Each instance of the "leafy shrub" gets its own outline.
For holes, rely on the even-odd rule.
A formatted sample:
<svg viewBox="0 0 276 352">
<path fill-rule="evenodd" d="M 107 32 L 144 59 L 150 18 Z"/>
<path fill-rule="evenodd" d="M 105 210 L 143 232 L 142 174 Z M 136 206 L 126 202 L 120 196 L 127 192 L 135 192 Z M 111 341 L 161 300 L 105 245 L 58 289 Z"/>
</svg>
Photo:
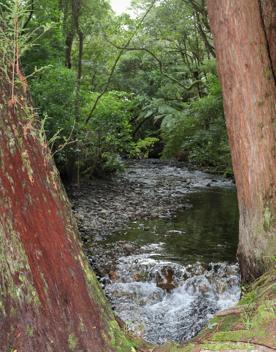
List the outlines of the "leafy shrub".
<svg viewBox="0 0 276 352">
<path fill-rule="evenodd" d="M 85 147 L 83 151 L 86 155 L 86 159 L 85 164 L 90 164 L 89 172 L 99 175 L 109 173 L 122 169 L 121 156 L 136 158 L 146 158 L 151 148 L 158 140 L 157 138 L 149 137 L 135 141 L 133 137 L 133 127 L 131 123 L 133 112 L 136 106 L 136 101 L 131 94 L 124 92 L 110 91 L 101 99 L 87 127 L 86 125 L 87 134 L 85 140 L 87 140 L 89 147 Z M 88 113 L 88 107 L 91 107 L 97 96 L 97 93 L 91 93 L 85 97 L 86 103 L 83 113 L 86 117 Z"/>
<path fill-rule="evenodd" d="M 163 153 L 164 158 L 174 157 L 185 160 L 200 166 L 210 166 L 218 172 L 228 174 L 232 174 L 231 165 L 230 150 L 228 144 L 223 111 L 223 105 L 220 87 L 217 77 L 213 74 L 209 74 L 208 79 L 208 94 L 200 99 L 184 104 L 183 109 L 174 111 L 170 108 L 170 113 L 164 116 L 161 127 L 162 135 L 165 142 L 165 147 Z"/>
<path fill-rule="evenodd" d="M 33 101 L 42 119 L 45 119 L 45 130 L 48 140 L 54 140 L 52 147 L 58 167 L 62 171 L 67 164 L 68 160 L 72 159 L 75 152 L 75 147 L 68 142 L 73 133 L 76 128 L 75 123 L 74 109 L 75 89 L 75 74 L 73 71 L 62 66 L 52 66 L 46 68 L 30 82 Z M 56 153 L 63 145 L 67 145 L 60 152 Z"/>
<path fill-rule="evenodd" d="M 97 175 L 105 173 L 109 173 L 121 168 L 120 156 L 126 155 L 130 152 L 132 139 L 132 129 L 130 121 L 132 116 L 131 112 L 133 104 L 131 95 L 124 92 L 110 91 L 101 99 L 91 119 L 88 124 L 83 123 L 82 129 L 84 134 L 81 138 L 82 141 L 81 146 L 83 158 L 83 168 L 86 168 L 85 173 L 89 172 Z M 82 112 L 83 116 L 87 116 L 92 105 L 97 97 L 97 93 L 87 93 L 84 98 L 85 101 Z"/>
<path fill-rule="evenodd" d="M 125 155 L 130 151 L 132 139 L 132 131 L 130 121 L 131 115 L 132 101 L 131 96 L 123 92 L 109 92 L 101 99 L 93 116 L 87 125 L 85 121 L 89 111 L 97 96 L 97 93 L 87 93 L 82 92 L 81 101 L 82 110 L 80 121 L 75 121 L 75 83 L 76 79 L 74 71 L 68 69 L 61 66 L 48 67 L 31 82 L 32 97 L 40 115 L 43 119 L 47 116 L 45 123 L 45 129 L 48 140 L 54 140 L 53 150 L 57 164 L 62 174 L 72 174 L 77 162 L 79 170 L 87 175 L 94 174 L 108 173 L 121 168 L 120 155 Z"/>
<path fill-rule="evenodd" d="M 159 142 L 159 139 L 155 137 L 147 137 L 143 139 L 139 139 L 137 142 L 133 142 L 133 146 L 131 151 L 130 153 L 130 157 L 132 158 L 143 159 L 148 158 L 150 152 L 154 145 L 158 142 Z"/>
</svg>

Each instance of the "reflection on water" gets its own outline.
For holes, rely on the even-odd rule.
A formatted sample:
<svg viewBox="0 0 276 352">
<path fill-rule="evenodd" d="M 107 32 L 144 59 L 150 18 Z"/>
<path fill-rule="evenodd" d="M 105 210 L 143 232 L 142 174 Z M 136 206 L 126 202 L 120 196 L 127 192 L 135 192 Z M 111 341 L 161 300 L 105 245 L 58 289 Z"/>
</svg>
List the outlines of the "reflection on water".
<svg viewBox="0 0 276 352">
<path fill-rule="evenodd" d="M 213 261 L 224 261 L 235 262 L 236 251 L 238 240 L 238 210 L 235 191 L 232 189 L 212 189 L 189 194 L 185 200 L 192 206 L 182 211 L 173 219 L 156 219 L 140 222 L 131 223 L 126 232 L 116 234 L 111 237 L 112 242 L 122 240 L 126 240 L 144 245 L 155 243 L 163 243 L 163 248 L 162 257 L 167 260 L 177 261 L 184 264 L 193 263 L 198 261 L 207 263 Z"/>
</svg>

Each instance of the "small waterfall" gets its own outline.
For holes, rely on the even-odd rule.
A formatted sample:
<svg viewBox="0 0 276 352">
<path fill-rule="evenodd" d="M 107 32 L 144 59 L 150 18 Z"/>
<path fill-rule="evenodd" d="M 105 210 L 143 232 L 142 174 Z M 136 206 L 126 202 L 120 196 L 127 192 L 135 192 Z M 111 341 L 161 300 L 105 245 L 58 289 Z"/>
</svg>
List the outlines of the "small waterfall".
<svg viewBox="0 0 276 352">
<path fill-rule="evenodd" d="M 217 312 L 235 305 L 240 297 L 240 279 L 238 265 L 224 262 L 205 264 L 197 263 L 184 265 L 173 262 L 155 259 L 157 250 L 161 245 L 154 244 L 143 248 L 144 253 L 120 258 L 117 265 L 116 278 L 107 282 L 105 289 L 118 315 L 126 324 L 129 330 L 142 337 L 149 342 L 160 344 L 170 341 L 184 342 L 196 335 L 208 322 L 211 317 Z"/>
</svg>

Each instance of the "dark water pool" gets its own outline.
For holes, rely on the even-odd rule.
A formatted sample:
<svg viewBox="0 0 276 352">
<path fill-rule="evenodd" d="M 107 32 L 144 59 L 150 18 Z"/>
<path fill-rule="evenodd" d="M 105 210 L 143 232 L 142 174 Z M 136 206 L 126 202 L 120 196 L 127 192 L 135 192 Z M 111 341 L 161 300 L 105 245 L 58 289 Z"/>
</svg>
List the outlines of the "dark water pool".
<svg viewBox="0 0 276 352">
<path fill-rule="evenodd" d="M 125 240 L 138 243 L 142 246 L 154 243 L 162 243 L 163 251 L 157 255 L 164 259 L 174 261 L 185 265 L 197 262 L 197 261 L 206 263 L 218 261 L 222 261 L 235 262 L 238 239 L 238 210 L 235 190 L 231 188 L 225 189 L 217 189 L 203 190 L 194 193 L 188 194 L 185 200 L 189 205 L 187 208 L 180 212 L 173 219 L 155 219 L 131 223 L 126 231 L 118 233 L 112 236 L 111 240 L 114 242 L 121 240 Z"/>
</svg>

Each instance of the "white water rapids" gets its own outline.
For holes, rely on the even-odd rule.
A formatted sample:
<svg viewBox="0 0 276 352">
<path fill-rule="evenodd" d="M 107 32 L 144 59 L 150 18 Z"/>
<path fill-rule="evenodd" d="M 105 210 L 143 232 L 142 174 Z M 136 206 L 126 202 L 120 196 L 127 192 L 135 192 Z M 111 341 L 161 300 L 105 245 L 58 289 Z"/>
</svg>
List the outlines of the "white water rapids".
<svg viewBox="0 0 276 352">
<path fill-rule="evenodd" d="M 240 285 L 239 269 L 237 264 L 217 263 L 203 264 L 197 263 L 184 266 L 180 264 L 156 259 L 156 253 L 163 244 L 142 247 L 144 254 L 125 257 L 121 257 L 118 262 L 115 280 L 109 282 L 106 286 L 106 292 L 120 318 L 126 323 L 129 330 L 142 337 L 149 342 L 161 344 L 170 341 L 184 342 L 196 335 L 216 312 L 230 307 L 236 304 L 240 297 Z M 172 273 L 172 289 L 168 291 L 160 287 L 160 280 L 166 282 L 164 274 L 168 269 Z"/>
</svg>

